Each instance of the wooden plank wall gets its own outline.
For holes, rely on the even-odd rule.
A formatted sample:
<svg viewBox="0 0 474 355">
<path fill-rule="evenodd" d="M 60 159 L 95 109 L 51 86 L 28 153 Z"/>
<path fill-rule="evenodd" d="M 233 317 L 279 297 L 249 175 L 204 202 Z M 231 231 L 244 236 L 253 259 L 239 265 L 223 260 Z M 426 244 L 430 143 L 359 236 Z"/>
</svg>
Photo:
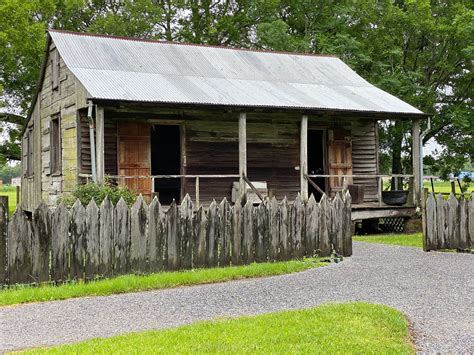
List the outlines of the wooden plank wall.
<svg viewBox="0 0 474 355">
<path fill-rule="evenodd" d="M 91 162 L 90 141 L 90 133 L 89 126 L 87 118 L 87 110 L 83 110 L 79 112 L 79 126 L 80 126 L 78 138 L 78 144 L 79 158 L 80 174 L 92 174 Z"/>
<path fill-rule="evenodd" d="M 361 120 L 352 122 L 352 149 L 353 175 L 374 175 L 378 174 L 378 163 L 377 150 L 378 152 L 377 126 L 376 122 L 372 120 Z M 378 200 L 378 184 L 377 179 L 358 178 L 354 178 L 354 183 L 364 187 L 364 201 L 366 202 Z"/>
<path fill-rule="evenodd" d="M 106 122 L 106 154 L 105 161 L 107 174 L 116 174 L 116 129 L 113 122 L 138 120 L 156 124 L 162 123 L 184 125 L 186 174 L 238 174 L 238 113 L 185 110 L 177 112 L 161 110 L 146 112 L 125 107 L 119 109 L 110 107 L 105 110 Z M 247 113 L 247 136 L 248 144 L 247 153 L 249 178 L 253 181 L 267 181 L 270 193 L 280 199 L 286 196 L 290 199 L 294 199 L 300 190 L 299 171 L 294 168 L 299 166 L 299 125 L 301 116 L 297 114 L 275 113 Z M 337 121 L 337 127 L 351 130 L 353 138 L 352 146 L 353 174 L 377 174 L 378 170 L 376 121 L 372 119 L 331 118 L 322 116 L 309 116 L 309 128 L 327 130 Z M 231 198 L 232 184 L 235 179 L 200 179 L 200 201 L 208 206 L 214 199 Z M 355 183 L 363 185 L 365 189 L 365 201 L 378 200 L 377 179 L 355 179 Z M 186 179 L 183 194 L 189 193 L 195 199 L 195 179 Z"/>
<path fill-rule="evenodd" d="M 62 193 L 71 191 L 77 183 L 77 167 L 78 163 L 77 140 L 77 114 L 76 79 L 67 67 L 63 60 L 59 55 L 59 77 L 57 89 L 53 90 L 52 83 L 52 65 L 51 60 L 58 52 L 53 42 L 49 49 L 49 55 L 46 61 L 46 66 L 44 76 L 33 113 L 31 117 L 34 125 L 34 176 L 22 179 L 22 205 L 25 209 L 30 211 L 38 205 L 41 200 L 50 205 L 55 205 L 57 199 Z M 52 175 L 50 169 L 50 126 L 51 116 L 60 113 L 61 127 L 61 148 L 62 170 L 61 174 Z"/>
<path fill-rule="evenodd" d="M 117 123 L 109 116 L 110 112 L 105 112 L 104 134 L 105 154 L 104 160 L 105 170 L 105 174 L 110 175 L 118 175 L 117 152 Z M 87 118 L 86 111 L 80 111 L 80 141 L 79 145 L 80 155 L 80 173 L 85 174 L 92 174 L 91 167 L 90 142 L 90 132 Z"/>
<path fill-rule="evenodd" d="M 205 267 L 224 266 L 293 259 L 316 255 L 329 256 L 334 249 L 339 255 L 350 256 L 352 252 L 351 211 L 351 199 L 348 193 L 343 198 L 338 194 L 333 200 L 324 196 L 318 204 L 312 196 L 306 203 L 299 195 L 293 203 L 285 199 L 279 202 L 275 198 L 267 199 L 256 207 L 249 201 L 243 206 L 239 203 L 233 205 L 225 198 L 220 203 L 212 202 L 207 212 L 202 206 L 196 210 L 190 197 L 186 196 L 180 205 L 173 202 L 169 208 L 163 209 L 156 198 L 149 205 L 140 197 L 130 209 L 122 199 L 114 207 L 107 198 L 99 208 L 93 200 L 85 208 L 78 200 L 69 212 L 61 203 L 53 212 L 43 203 L 33 211 L 33 219 L 28 219 L 21 207 L 17 209 L 8 226 L 6 253 L 0 252 L 0 283 L 9 284 L 55 281 L 60 282 L 76 279 L 91 279 L 131 273 L 144 273 Z M 0 218 L 0 237 L 7 227 L 6 218 Z"/>
<path fill-rule="evenodd" d="M 31 211 L 40 203 L 42 196 L 42 180 L 41 178 L 42 162 L 41 141 L 40 103 L 38 99 L 32 112 L 30 121 L 28 127 L 33 126 L 33 174 L 30 176 L 26 176 L 22 173 L 26 170 L 22 165 L 21 188 L 21 205 L 27 210 Z M 22 156 L 28 156 L 27 152 L 27 148 L 25 143 L 25 139 L 22 139 Z M 26 165 L 27 162 L 23 160 L 22 163 Z"/>
<path fill-rule="evenodd" d="M 266 181 L 269 190 L 278 198 L 288 197 L 293 200 L 299 191 L 299 173 L 295 168 L 299 163 L 299 129 L 298 122 L 281 119 L 264 118 L 263 115 L 247 114 L 247 166 L 248 176 L 251 181 Z M 236 117 L 231 117 L 224 121 L 216 121 L 203 118 L 186 121 L 186 174 L 238 174 L 238 122 Z M 201 179 L 200 183 L 201 199 L 203 203 L 208 204 L 215 198 L 219 199 L 224 197 L 231 199 L 232 183 L 236 179 Z M 186 192 L 194 197 L 195 182 L 191 178 L 186 184 Z"/>
</svg>

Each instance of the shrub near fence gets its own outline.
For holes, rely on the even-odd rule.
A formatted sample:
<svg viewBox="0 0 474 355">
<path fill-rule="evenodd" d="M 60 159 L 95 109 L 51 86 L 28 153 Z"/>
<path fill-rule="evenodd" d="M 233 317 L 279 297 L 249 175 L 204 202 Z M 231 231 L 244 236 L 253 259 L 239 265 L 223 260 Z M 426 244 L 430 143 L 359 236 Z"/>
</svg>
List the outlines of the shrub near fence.
<svg viewBox="0 0 474 355">
<path fill-rule="evenodd" d="M 474 193 L 471 193 L 470 199 L 466 199 L 462 195 L 459 200 L 452 194 L 451 194 L 447 202 L 440 193 L 436 198 L 431 192 L 426 200 L 425 215 L 425 220 L 426 224 L 425 231 L 425 242 L 424 249 L 427 251 L 441 249 L 465 249 L 474 248 Z"/>
<path fill-rule="evenodd" d="M 85 208 L 78 200 L 69 211 L 64 205 L 60 205 L 52 212 L 44 203 L 36 208 L 30 221 L 22 210 L 18 208 L 9 224 L 7 236 L 3 225 L 3 235 L 7 252 L 0 255 L 3 273 L 0 282 L 7 284 L 53 281 L 59 282 L 74 279 L 89 279 L 129 273 L 142 273 L 193 268 L 247 264 L 253 262 L 276 261 L 315 255 L 328 256 L 333 250 L 346 256 L 352 254 L 351 219 L 351 196 L 347 193 L 343 198 L 339 195 L 330 201 L 325 195 L 318 204 L 312 196 L 306 203 L 299 196 L 291 205 L 285 198 L 279 204 L 274 197 L 256 206 L 248 202 L 243 206 L 239 203 L 232 205 L 225 199 L 220 203 L 212 202 L 207 211 L 201 207 L 196 211 L 189 196 L 185 197 L 181 205 L 173 203 L 166 209 L 155 199 L 148 206 L 140 196 L 130 210 L 122 199 L 114 207 L 108 198 L 98 207 L 93 200 Z"/>
</svg>

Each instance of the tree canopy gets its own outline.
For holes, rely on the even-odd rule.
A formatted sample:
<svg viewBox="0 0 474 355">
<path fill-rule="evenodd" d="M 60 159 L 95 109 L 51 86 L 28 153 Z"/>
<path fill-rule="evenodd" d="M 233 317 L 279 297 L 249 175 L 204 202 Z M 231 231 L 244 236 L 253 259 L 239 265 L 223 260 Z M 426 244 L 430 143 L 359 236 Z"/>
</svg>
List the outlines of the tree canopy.
<svg viewBox="0 0 474 355">
<path fill-rule="evenodd" d="M 471 1 L 411 0 L 204 0 L 198 1 L 176 0 L 30 0 L 0 0 L 0 88 L 2 92 L 0 106 L 4 112 L 13 112 L 25 117 L 36 85 L 45 44 L 45 31 L 49 28 L 208 44 L 328 54 L 336 54 L 367 80 L 427 113 L 433 114 L 433 123 L 424 140 L 435 138 L 443 147 L 438 159 L 426 159 L 433 169 L 441 173 L 460 170 L 468 161 L 474 161 L 473 75 L 472 70 L 474 55 L 474 5 Z M 382 167 L 400 173 L 410 167 L 405 158 L 410 155 L 410 138 L 409 123 L 401 122 L 381 124 Z M 0 157 L 7 159 L 19 159 L 17 123 L 23 122 L 17 115 L 2 115 L 1 119 L 4 142 L 0 147 Z"/>
</svg>

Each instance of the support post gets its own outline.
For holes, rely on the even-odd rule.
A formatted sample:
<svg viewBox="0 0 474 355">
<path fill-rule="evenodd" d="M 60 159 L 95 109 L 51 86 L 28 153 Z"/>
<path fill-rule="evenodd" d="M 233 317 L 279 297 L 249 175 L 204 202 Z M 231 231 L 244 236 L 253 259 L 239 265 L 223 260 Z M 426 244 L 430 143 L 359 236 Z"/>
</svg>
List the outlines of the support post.
<svg viewBox="0 0 474 355">
<path fill-rule="evenodd" d="M 97 168 L 96 166 L 97 182 L 99 184 L 103 184 L 105 175 L 104 153 L 105 149 L 104 148 L 104 109 L 100 106 L 96 106 L 96 160 Z"/>
<path fill-rule="evenodd" d="M 93 103 L 90 99 L 88 102 L 88 111 L 87 115 L 89 126 L 90 149 L 91 160 L 91 164 L 92 182 L 97 183 L 96 165 L 96 161 L 95 128 L 95 122 L 92 114 L 93 112 L 93 107 L 94 107 Z"/>
<path fill-rule="evenodd" d="M 378 179 L 378 197 L 379 207 L 382 207 L 383 205 L 383 177 L 380 176 Z"/>
<path fill-rule="evenodd" d="M 455 195 L 456 193 L 456 189 L 455 182 L 454 180 L 450 180 L 451 192 L 451 193 Z"/>
<path fill-rule="evenodd" d="M 308 200 L 308 182 L 306 176 L 308 173 L 308 163 L 307 159 L 308 153 L 307 141 L 308 131 L 308 117 L 304 114 L 301 119 L 300 138 L 300 189 L 301 195 L 304 200 Z"/>
<path fill-rule="evenodd" d="M 415 206 L 420 206 L 422 195 L 421 197 L 423 179 L 422 164 L 422 151 L 421 153 L 422 144 L 420 134 L 420 119 L 413 119 L 412 124 L 412 166 L 414 178 L 414 184 Z"/>
<path fill-rule="evenodd" d="M 239 118 L 239 178 L 239 193 L 240 199 L 243 199 L 245 194 L 246 189 L 246 185 L 245 181 L 244 176 L 247 176 L 247 150 L 246 127 L 246 113 L 240 113 Z"/>
</svg>

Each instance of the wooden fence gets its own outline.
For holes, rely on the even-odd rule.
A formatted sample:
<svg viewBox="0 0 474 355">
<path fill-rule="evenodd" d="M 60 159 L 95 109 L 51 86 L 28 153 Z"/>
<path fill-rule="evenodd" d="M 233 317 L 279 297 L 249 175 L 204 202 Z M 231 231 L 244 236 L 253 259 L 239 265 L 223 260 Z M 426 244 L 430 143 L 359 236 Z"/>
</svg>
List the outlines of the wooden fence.
<svg viewBox="0 0 474 355">
<path fill-rule="evenodd" d="M 155 198 L 148 206 L 140 196 L 130 210 L 122 199 L 114 207 L 108 198 L 99 207 L 92 201 L 86 208 L 77 200 L 70 211 L 62 204 L 52 211 L 44 204 L 39 205 L 29 219 L 22 209 L 18 208 L 10 221 L 7 233 L 5 222 L 0 228 L 1 247 L 0 252 L 1 270 L 0 283 L 10 284 L 54 281 L 58 282 L 75 279 L 89 279 L 129 273 L 146 273 L 159 271 L 245 264 L 253 262 L 277 261 L 316 255 L 328 256 L 333 250 L 348 257 L 352 252 L 351 221 L 351 200 L 348 193 L 342 198 L 339 194 L 332 200 L 324 196 L 318 204 L 312 196 L 306 203 L 299 197 L 291 204 L 284 198 L 279 204 L 275 198 L 266 200 L 256 207 L 248 201 L 243 207 L 239 202 L 232 206 L 225 198 L 221 203 L 212 202 L 207 211 L 201 207 L 196 211 L 188 195 L 180 205 L 173 204 L 165 209 Z M 2 214 L 2 221 L 6 222 L 6 215 Z"/>
<path fill-rule="evenodd" d="M 459 200 L 452 194 L 446 201 L 440 193 L 436 198 L 431 192 L 427 197 L 425 209 L 425 222 L 424 245 L 425 251 L 441 249 L 465 249 L 474 248 L 474 193 L 471 194 L 470 199 L 466 199 L 462 195 Z"/>
</svg>

